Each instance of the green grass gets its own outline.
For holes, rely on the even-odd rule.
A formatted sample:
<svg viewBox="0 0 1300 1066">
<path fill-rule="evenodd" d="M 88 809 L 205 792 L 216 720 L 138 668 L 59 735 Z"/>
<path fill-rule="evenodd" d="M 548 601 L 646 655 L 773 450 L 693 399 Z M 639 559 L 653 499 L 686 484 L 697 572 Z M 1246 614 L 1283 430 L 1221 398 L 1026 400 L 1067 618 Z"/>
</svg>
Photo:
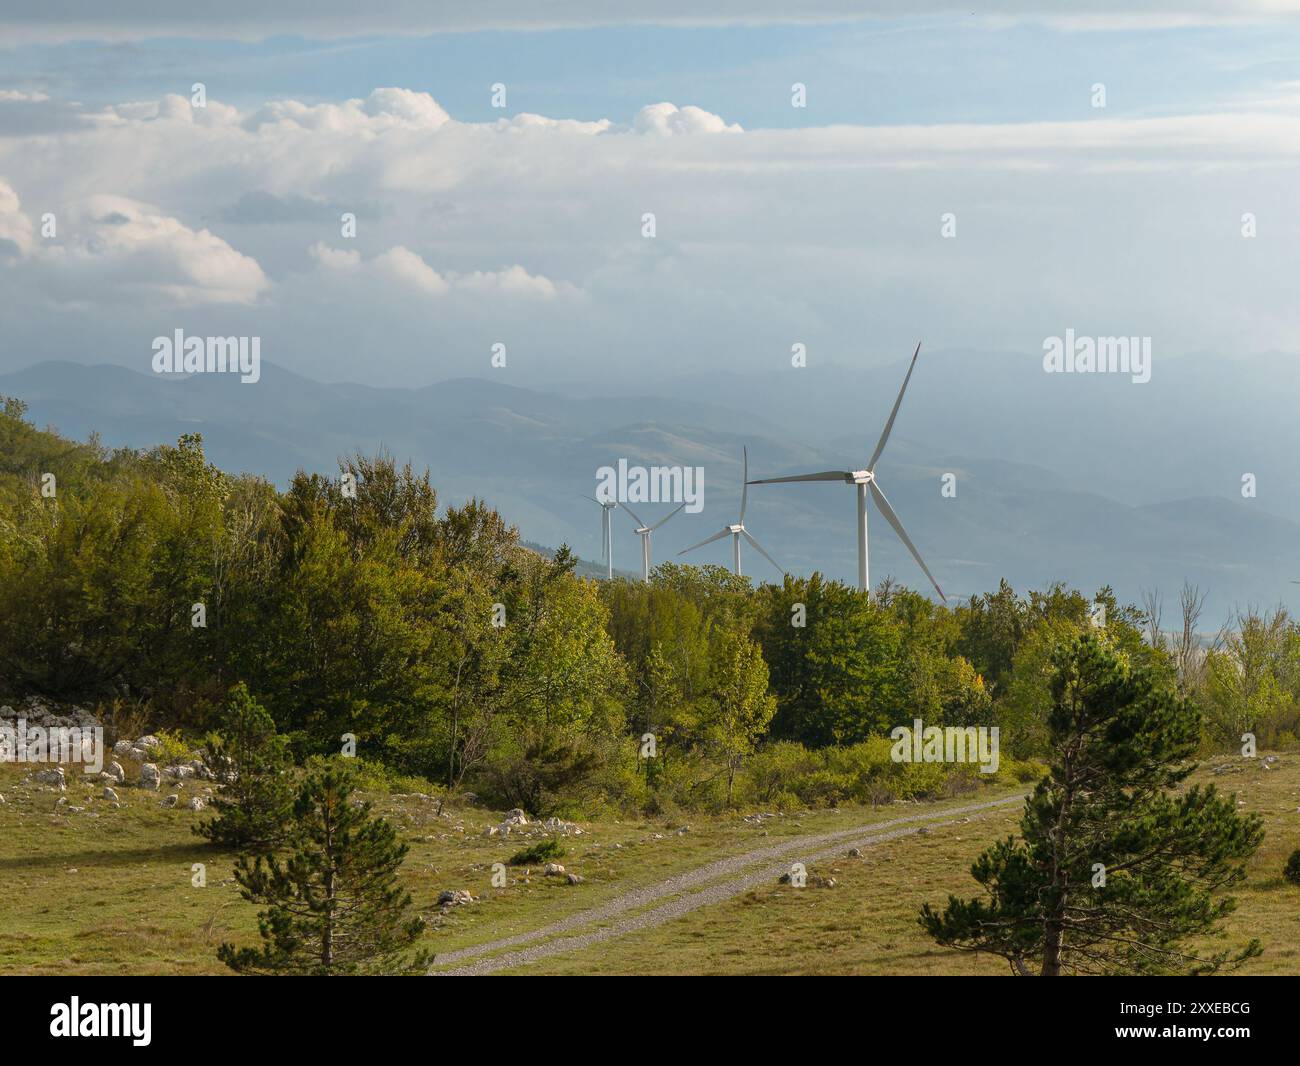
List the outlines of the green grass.
<svg viewBox="0 0 1300 1066">
<path fill-rule="evenodd" d="M 189 828 L 204 816 L 184 809 L 162 810 L 158 794 L 120 787 L 121 810 L 98 798 L 103 789 L 69 778 L 68 805 L 86 808 L 78 813 L 56 807 L 57 792 L 20 785 L 26 768 L 0 765 L 0 956 L 0 974 L 224 973 L 214 954 L 222 940 L 256 943 L 256 908 L 240 899 L 232 874 L 234 856 L 193 837 Z M 941 950 L 926 941 L 914 919 L 921 902 L 974 891 L 968 865 L 988 842 L 1013 830 L 1019 808 L 973 816 L 972 822 L 868 848 L 863 857 L 814 865 L 809 874 L 834 874 L 836 888 L 794 890 L 776 884 L 689 914 L 665 926 L 523 968 L 520 973 L 1000 973 L 1000 964 Z M 401 875 L 418 908 L 432 920 L 425 946 L 441 953 L 533 929 L 716 859 L 799 836 L 980 802 L 1017 791 L 993 787 L 937 804 L 795 812 L 755 825 L 733 817 L 691 817 L 689 832 L 673 821 L 624 818 L 583 822 L 584 835 L 565 838 L 566 867 L 586 878 L 581 886 L 542 876 L 540 864 L 511 867 L 505 888 L 491 887 L 493 865 L 553 835 L 529 826 L 535 835 L 486 836 L 502 815 L 476 807 L 450 808 L 439 818 L 436 802 L 411 795 L 369 795 L 411 848 Z M 1300 755 L 1284 755 L 1277 768 L 1213 778 L 1265 815 L 1269 837 L 1252 865 L 1233 927 L 1265 940 L 1265 956 L 1250 965 L 1251 972 L 1300 972 L 1300 892 L 1281 878 L 1286 858 L 1300 842 Z M 434 904 L 440 891 L 468 888 L 479 900 L 441 915 Z M 206 864 L 207 887 L 191 885 L 193 863 Z"/>
</svg>

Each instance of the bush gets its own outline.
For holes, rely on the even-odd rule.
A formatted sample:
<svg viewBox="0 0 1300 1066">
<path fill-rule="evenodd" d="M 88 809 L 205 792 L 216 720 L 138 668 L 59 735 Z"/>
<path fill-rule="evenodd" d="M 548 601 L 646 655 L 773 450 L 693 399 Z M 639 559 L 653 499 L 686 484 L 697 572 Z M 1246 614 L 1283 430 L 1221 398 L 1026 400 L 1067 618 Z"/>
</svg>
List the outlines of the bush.
<svg viewBox="0 0 1300 1066">
<path fill-rule="evenodd" d="M 153 734 L 160 741 L 160 746 L 152 751 L 152 760 L 158 765 L 164 767 L 188 763 L 196 757 L 195 752 L 191 748 L 182 738 L 178 731 L 160 730 Z"/>
<path fill-rule="evenodd" d="M 1292 853 L 1283 870 L 1283 876 L 1285 880 L 1294 885 L 1300 886 L 1300 848 Z"/>
<path fill-rule="evenodd" d="M 516 853 L 508 860 L 508 864 L 513 866 L 542 864 L 546 862 L 561 859 L 565 854 L 565 849 L 558 838 L 551 838 L 532 845 Z"/>
</svg>

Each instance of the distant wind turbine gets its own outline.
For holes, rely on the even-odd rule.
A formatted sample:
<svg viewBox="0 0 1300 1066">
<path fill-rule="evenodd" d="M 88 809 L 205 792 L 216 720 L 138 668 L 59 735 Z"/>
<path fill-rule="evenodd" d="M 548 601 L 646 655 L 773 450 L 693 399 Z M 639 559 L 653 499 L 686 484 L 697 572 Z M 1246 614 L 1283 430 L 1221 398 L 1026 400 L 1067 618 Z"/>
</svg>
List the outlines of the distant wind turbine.
<svg viewBox="0 0 1300 1066">
<path fill-rule="evenodd" d="M 744 526 L 744 519 L 747 503 L 747 447 L 743 454 L 742 495 L 739 518 L 736 523 L 726 526 L 716 534 L 678 553 L 682 555 L 718 540 L 728 535 L 733 537 L 733 562 L 735 575 L 742 575 L 741 564 L 740 541 L 742 536 L 781 573 L 786 573 L 763 548 Z"/>
<path fill-rule="evenodd" d="M 637 525 L 636 533 L 642 537 L 643 561 L 643 578 L 647 584 L 650 580 L 651 557 L 650 544 L 650 535 L 652 531 L 660 527 L 685 507 L 687 503 L 683 503 L 659 521 L 652 525 L 646 525 L 625 502 L 623 508 Z"/>
<path fill-rule="evenodd" d="M 603 543 L 603 550 L 607 563 L 607 571 L 608 577 L 611 581 L 613 577 L 611 512 L 620 505 L 615 501 L 602 501 L 584 494 L 583 498 L 587 499 L 601 507 L 603 512 L 602 521 Z"/>
<path fill-rule="evenodd" d="M 875 449 L 865 469 L 853 471 L 830 471 L 758 480 L 750 483 L 761 484 L 793 482 L 840 481 L 857 486 L 857 531 L 859 588 L 869 594 L 867 490 L 869 490 L 878 507 L 932 583 L 943 600 L 947 599 L 880 488 L 875 473 L 875 465 L 886 445 L 921 348 L 918 343 L 900 391 Z"/>
</svg>

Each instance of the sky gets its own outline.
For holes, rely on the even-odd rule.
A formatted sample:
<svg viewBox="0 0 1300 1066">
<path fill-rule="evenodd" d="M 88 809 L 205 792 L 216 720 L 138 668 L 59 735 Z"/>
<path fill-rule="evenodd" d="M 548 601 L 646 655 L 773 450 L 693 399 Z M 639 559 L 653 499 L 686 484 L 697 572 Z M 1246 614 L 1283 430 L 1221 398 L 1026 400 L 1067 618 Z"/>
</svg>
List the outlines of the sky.
<svg viewBox="0 0 1300 1066">
<path fill-rule="evenodd" d="M 52 358 L 149 368 L 153 337 L 173 334 L 261 337 L 261 357 L 320 380 L 417 387 L 455 376 L 497 374 L 522 385 L 582 380 L 638 388 L 697 370 L 780 370 L 802 343 L 810 365 L 899 362 L 914 346 L 1039 353 L 1047 336 L 1150 336 L 1155 361 L 1196 352 L 1233 357 L 1297 350 L 1300 303 L 1294 297 L 1300 242 L 1300 5 L 1282 0 L 1071 5 L 1001 3 L 807 3 L 660 3 L 651 23 L 639 3 L 505 2 L 485 6 L 390 0 L 177 5 L 131 0 L 112 5 L 47 1 L 5 4 L 0 32 L 0 371 Z M 492 367 L 493 346 L 505 345 L 506 366 Z"/>
</svg>

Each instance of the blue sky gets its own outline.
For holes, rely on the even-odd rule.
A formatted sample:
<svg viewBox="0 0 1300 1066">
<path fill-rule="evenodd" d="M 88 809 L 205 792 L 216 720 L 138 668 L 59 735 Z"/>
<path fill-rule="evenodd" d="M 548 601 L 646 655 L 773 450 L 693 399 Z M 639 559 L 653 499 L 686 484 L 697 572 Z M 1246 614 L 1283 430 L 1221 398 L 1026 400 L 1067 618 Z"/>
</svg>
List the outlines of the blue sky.
<svg viewBox="0 0 1300 1066">
<path fill-rule="evenodd" d="M 172 39 L 27 45 L 0 51 L 0 70 L 6 83 L 102 105 L 184 91 L 194 79 L 208 83 L 210 93 L 243 108 L 280 95 L 315 101 L 364 96 L 377 86 L 394 85 L 429 92 L 458 119 L 485 121 L 499 116 L 489 105 L 488 86 L 500 80 L 510 87 L 509 110 L 575 118 L 626 120 L 648 101 L 690 102 L 750 128 L 845 123 L 1019 122 L 1077 118 L 1088 109 L 1090 85 L 1105 82 L 1111 115 L 1171 115 L 1236 104 L 1277 82 L 1294 80 L 1300 67 L 1300 35 L 1258 25 L 1082 31 L 1035 23 L 1004 25 L 973 18 L 931 17 L 830 24 L 684 27 L 636 26 L 446 33 L 417 37 L 362 37 L 331 41 L 279 36 L 260 41 Z M 791 108 L 789 86 L 798 80 L 810 86 L 807 111 Z"/>
</svg>

